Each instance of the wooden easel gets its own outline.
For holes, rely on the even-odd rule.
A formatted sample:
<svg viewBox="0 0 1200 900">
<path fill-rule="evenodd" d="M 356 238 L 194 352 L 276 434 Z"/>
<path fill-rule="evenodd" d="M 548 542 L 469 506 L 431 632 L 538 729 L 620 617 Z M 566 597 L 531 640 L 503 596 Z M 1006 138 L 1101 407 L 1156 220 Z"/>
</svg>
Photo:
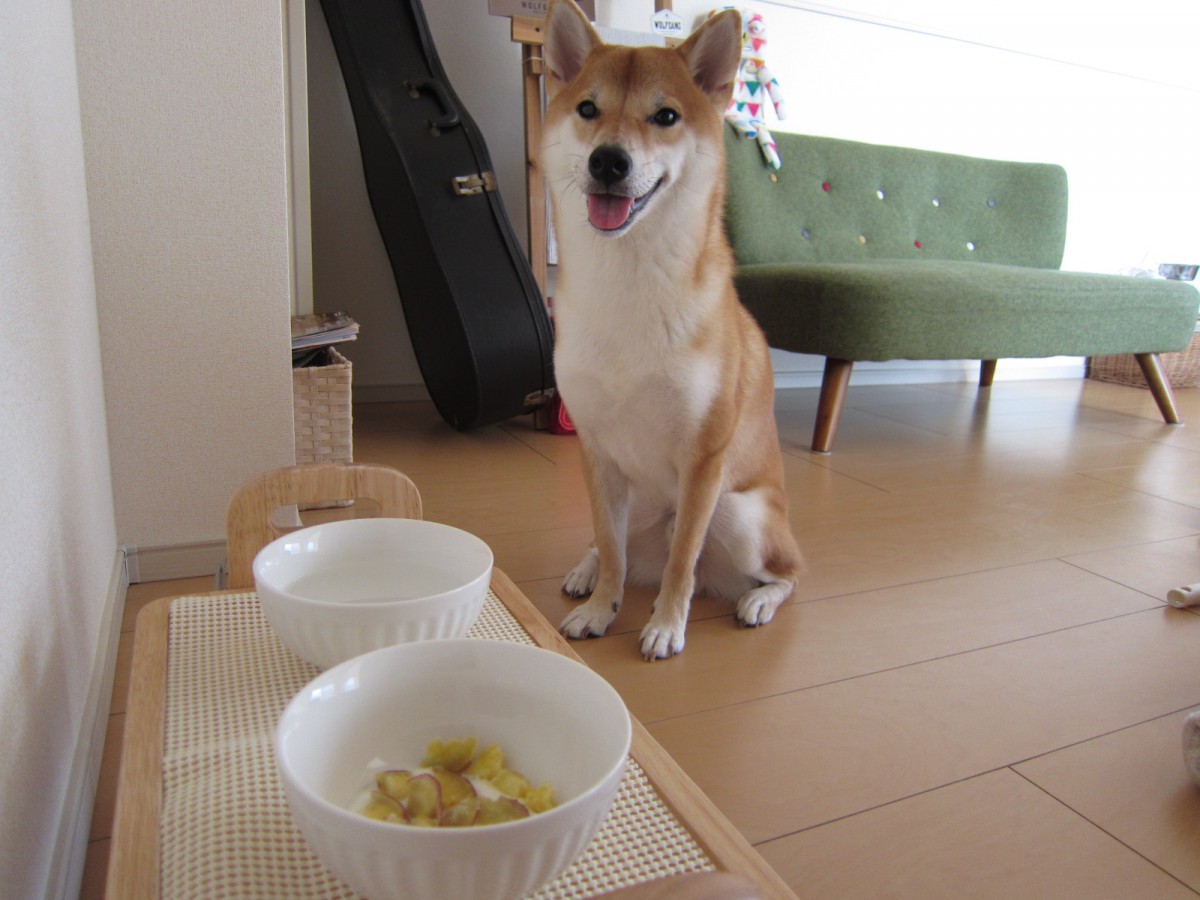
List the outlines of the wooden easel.
<svg viewBox="0 0 1200 900">
<path fill-rule="evenodd" d="M 521 45 L 526 168 L 526 193 L 529 257 L 535 280 L 544 298 L 548 298 L 548 271 L 546 217 L 546 200 L 544 176 L 537 162 L 536 155 L 542 139 L 543 101 L 542 79 L 544 72 L 542 52 L 544 20 L 514 16 L 511 21 L 511 40 Z M 671 0 L 655 0 L 655 12 L 671 8 Z"/>
</svg>

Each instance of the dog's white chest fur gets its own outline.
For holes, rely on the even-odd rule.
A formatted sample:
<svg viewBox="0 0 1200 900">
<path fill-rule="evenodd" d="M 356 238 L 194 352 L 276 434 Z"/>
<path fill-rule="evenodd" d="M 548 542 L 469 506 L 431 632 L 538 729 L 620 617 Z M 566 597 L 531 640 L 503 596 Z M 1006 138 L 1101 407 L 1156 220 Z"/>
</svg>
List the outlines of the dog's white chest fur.
<svg viewBox="0 0 1200 900">
<path fill-rule="evenodd" d="M 677 455 L 686 451 L 705 418 L 718 388 L 719 373 L 712 356 L 688 352 L 675 345 L 686 337 L 666 327 L 653 297 L 621 290 L 621 285 L 613 285 L 613 290 L 581 299 L 578 308 L 566 296 L 555 357 L 556 376 L 571 415 L 582 433 L 597 437 L 604 451 L 637 487 L 674 500 L 679 476 Z M 614 330 L 612 322 L 624 323 Z"/>
</svg>

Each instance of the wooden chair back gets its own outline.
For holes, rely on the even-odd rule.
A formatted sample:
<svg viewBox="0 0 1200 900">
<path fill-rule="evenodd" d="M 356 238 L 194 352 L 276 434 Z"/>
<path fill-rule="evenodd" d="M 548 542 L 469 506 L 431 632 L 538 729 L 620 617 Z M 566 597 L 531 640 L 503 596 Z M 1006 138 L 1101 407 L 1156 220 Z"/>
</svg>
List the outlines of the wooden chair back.
<svg viewBox="0 0 1200 900">
<path fill-rule="evenodd" d="M 246 481 L 236 490 L 227 510 L 226 529 L 228 559 L 226 587 L 233 589 L 253 587 L 252 561 L 261 549 L 284 532 L 271 519 L 281 507 L 300 507 L 340 501 L 373 500 L 379 507 L 378 516 L 385 517 L 421 519 L 422 503 L 416 485 L 405 475 L 392 467 L 370 464 L 317 463 L 281 468 L 256 475 Z"/>
</svg>

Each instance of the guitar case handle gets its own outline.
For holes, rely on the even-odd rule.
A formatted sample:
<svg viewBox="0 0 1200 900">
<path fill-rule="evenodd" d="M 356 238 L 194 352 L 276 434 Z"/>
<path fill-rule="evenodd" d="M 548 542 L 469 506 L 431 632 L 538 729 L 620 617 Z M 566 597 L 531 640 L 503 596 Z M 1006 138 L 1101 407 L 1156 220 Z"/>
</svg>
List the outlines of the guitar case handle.
<svg viewBox="0 0 1200 900">
<path fill-rule="evenodd" d="M 440 81 L 433 79 L 424 79 L 412 82 L 407 81 L 403 83 L 413 99 L 419 99 L 423 90 L 432 95 L 442 109 L 442 117 L 434 119 L 428 119 L 427 123 L 435 136 L 447 129 L 457 126 L 461 123 L 461 115 L 445 88 Z"/>
</svg>

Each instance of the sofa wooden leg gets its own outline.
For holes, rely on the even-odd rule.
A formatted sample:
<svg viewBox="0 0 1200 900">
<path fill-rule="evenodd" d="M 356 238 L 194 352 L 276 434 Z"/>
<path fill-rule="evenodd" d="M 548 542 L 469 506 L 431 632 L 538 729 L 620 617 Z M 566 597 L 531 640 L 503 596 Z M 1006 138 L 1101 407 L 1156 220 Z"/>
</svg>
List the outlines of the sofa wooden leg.
<svg viewBox="0 0 1200 900">
<path fill-rule="evenodd" d="M 852 361 L 828 357 L 825 366 L 812 444 L 813 452 L 829 453 L 838 426 L 853 365 Z"/>
<path fill-rule="evenodd" d="M 1169 424 L 1181 424 L 1170 384 L 1161 367 L 1157 354 L 1149 353 L 1135 355 L 1148 385 L 1165 422 Z"/>
<path fill-rule="evenodd" d="M 993 383 L 997 364 L 997 360 L 993 359 L 986 359 L 981 361 L 979 380 L 979 388 L 991 387 Z"/>
</svg>

